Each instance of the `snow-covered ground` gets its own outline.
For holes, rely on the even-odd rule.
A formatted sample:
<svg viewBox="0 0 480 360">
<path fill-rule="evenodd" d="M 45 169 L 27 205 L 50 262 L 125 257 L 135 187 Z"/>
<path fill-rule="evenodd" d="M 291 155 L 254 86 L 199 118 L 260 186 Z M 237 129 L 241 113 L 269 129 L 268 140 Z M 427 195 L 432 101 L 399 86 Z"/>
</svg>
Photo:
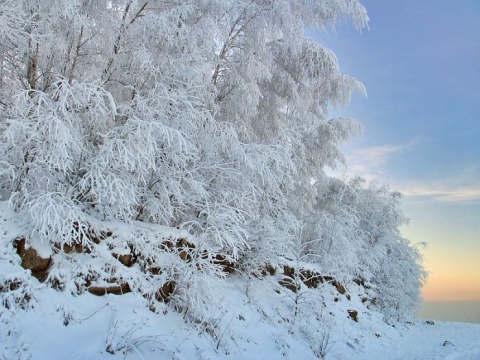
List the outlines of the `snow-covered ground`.
<svg viewBox="0 0 480 360">
<path fill-rule="evenodd" d="M 289 310 L 282 301 L 269 300 L 263 302 L 257 297 L 266 295 L 262 287 L 251 288 L 250 301 L 237 287 L 227 288 L 223 303 L 228 302 L 228 308 L 221 306 L 208 323 L 186 324 L 180 314 L 166 307 L 156 314 L 147 309 L 139 298 L 134 295 L 96 297 L 89 294 L 66 299 L 53 290 L 44 292 L 41 305 L 27 312 L 2 314 L 0 348 L 4 359 L 237 359 L 316 359 L 315 352 L 304 343 L 302 334 L 296 333 L 300 327 L 293 324 L 288 319 L 272 322 L 274 318 L 281 319 L 280 314 Z M 320 347 L 324 336 L 329 337 L 325 352 L 325 359 L 359 360 L 408 359 L 480 360 L 480 324 L 436 322 L 432 325 L 422 320 L 400 327 L 389 326 L 377 319 L 356 323 L 346 318 L 341 322 L 333 325 L 317 338 Z"/>
<path fill-rule="evenodd" d="M 425 360 L 480 360 L 480 324 L 475 324 L 452 322 L 441 322 L 435 321 L 433 325 L 419 319 L 413 324 L 401 329 L 386 329 L 383 336 L 373 340 L 369 339 L 362 345 L 362 352 L 353 352 L 343 345 L 331 351 L 325 359 L 338 359 L 381 360 L 385 359 L 394 360 L 412 359 Z"/>
<path fill-rule="evenodd" d="M 56 290 L 32 277 L 30 271 L 22 268 L 20 258 L 13 248 L 12 239 L 23 234 L 20 218 L 4 202 L 0 210 L 0 284 L 8 284 L 8 279 L 19 279 L 8 289 L 0 287 L 0 359 L 73 359 L 217 359 L 248 360 L 295 359 L 304 360 L 321 358 L 345 360 L 422 359 L 471 360 L 480 359 L 480 324 L 437 322 L 430 324 L 423 320 L 392 326 L 383 322 L 381 314 L 367 307 L 361 300 L 361 288 L 350 288 L 350 296 L 340 295 L 331 284 L 324 284 L 323 291 L 296 294 L 280 285 L 274 275 L 261 279 L 230 274 L 225 280 L 216 283 L 205 316 L 196 322 L 185 318 L 186 309 L 177 309 L 171 304 L 155 302 L 155 306 L 139 292 L 117 295 L 95 296 L 87 292 L 79 295 L 65 290 Z M 347 312 L 352 309 L 358 311 L 358 322 L 352 320 Z M 321 298 L 311 298 L 317 292 Z"/>
</svg>

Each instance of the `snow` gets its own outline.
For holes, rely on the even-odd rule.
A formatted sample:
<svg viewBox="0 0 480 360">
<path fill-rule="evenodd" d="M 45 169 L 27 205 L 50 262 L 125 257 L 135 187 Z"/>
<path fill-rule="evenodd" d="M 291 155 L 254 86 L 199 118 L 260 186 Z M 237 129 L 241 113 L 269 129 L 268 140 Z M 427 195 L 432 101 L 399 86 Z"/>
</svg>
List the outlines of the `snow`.
<svg viewBox="0 0 480 360">
<path fill-rule="evenodd" d="M 99 297 L 88 294 L 76 297 L 70 297 L 50 289 L 43 289 L 32 310 L 15 314 L 15 320 L 5 327 L 5 312 L 2 317 L 1 335 L 3 341 L 0 345 L 6 359 L 12 358 L 22 347 L 27 349 L 21 359 L 28 358 L 27 353 L 34 359 L 230 359 L 316 359 L 311 351 L 292 330 L 291 324 L 287 321 L 274 322 L 272 313 L 289 312 L 281 295 L 273 296 L 258 282 L 252 286 L 250 298 L 246 296 L 239 283 L 234 282 L 222 289 L 224 296 L 221 306 L 212 315 L 212 322 L 208 324 L 188 324 L 183 321 L 182 315 L 165 306 L 160 313 L 155 314 L 143 306 L 144 299 L 133 294 Z M 437 322 L 432 326 L 421 320 L 400 328 L 389 326 L 378 319 L 363 324 L 361 319 L 358 324 L 345 319 L 332 330 L 331 338 L 325 359 L 341 359 L 378 360 L 382 359 L 463 360 L 480 359 L 480 324 Z"/>
<path fill-rule="evenodd" d="M 476 360 L 480 359 L 480 324 L 470 324 L 466 323 L 435 321 L 433 325 L 424 321 L 419 320 L 403 329 L 390 329 L 381 337 L 375 340 L 371 339 L 365 346 L 365 350 L 363 354 L 356 354 L 350 357 L 343 357 L 362 360 L 389 359 L 393 360 L 397 359 L 448 360 Z M 331 354 L 333 359 L 343 359 L 341 355 Z"/>
<path fill-rule="evenodd" d="M 384 322 L 381 314 L 366 307 L 360 300 L 361 288 L 349 288 L 351 299 L 338 295 L 330 284 L 324 284 L 322 299 L 305 298 L 311 293 L 296 294 L 280 286 L 275 275 L 262 279 L 234 274 L 217 283 L 211 295 L 216 300 L 208 304 L 208 315 L 196 322 L 187 319 L 184 311 L 177 311 L 173 305 L 157 302 L 155 310 L 150 308 L 151 303 L 139 293 L 134 292 L 119 296 L 115 295 L 95 296 L 87 292 L 76 296 L 66 290 L 58 291 L 39 282 L 20 266 L 20 259 L 13 250 L 10 240 L 23 234 L 20 219 L 5 202 L 0 208 L 0 239 L 2 243 L 2 255 L 0 259 L 0 279 L 17 278 L 25 282 L 25 289 L 33 296 L 26 307 L 0 307 L 0 359 L 230 359 L 234 360 L 247 359 L 316 359 L 324 353 L 326 360 L 379 360 L 383 359 L 462 360 L 480 359 L 480 324 L 441 322 L 430 323 L 419 319 L 407 324 L 388 325 Z M 106 222 L 112 231 L 147 238 L 173 236 L 186 236 L 185 232 L 175 229 L 144 224 L 137 226 Z M 358 323 L 348 317 L 348 309 L 357 309 Z M 296 301 L 299 309 L 294 310 Z"/>
<path fill-rule="evenodd" d="M 383 185 L 357 178 L 341 180 L 327 177 L 323 170 L 345 160 L 340 147 L 362 127 L 354 119 L 328 119 L 328 107 L 347 105 L 354 91 L 365 92 L 362 83 L 341 73 L 335 53 L 303 36 L 305 27 L 333 27 L 338 19 L 349 18 L 360 28 L 369 21 L 365 8 L 356 1 L 294 1 L 208 0 L 158 1 L 146 7 L 146 1 L 3 1 L 0 12 L 0 46 L 3 57 L 0 96 L 0 351 L 0 359 L 96 359 L 100 358 L 183 359 L 347 359 L 413 355 L 424 350 L 454 356 L 459 340 L 451 335 L 444 349 L 402 343 L 423 324 L 404 325 L 420 298 L 421 286 L 426 277 L 419 249 L 400 235 L 399 227 L 406 222 L 400 207 L 400 194 Z"/>
</svg>

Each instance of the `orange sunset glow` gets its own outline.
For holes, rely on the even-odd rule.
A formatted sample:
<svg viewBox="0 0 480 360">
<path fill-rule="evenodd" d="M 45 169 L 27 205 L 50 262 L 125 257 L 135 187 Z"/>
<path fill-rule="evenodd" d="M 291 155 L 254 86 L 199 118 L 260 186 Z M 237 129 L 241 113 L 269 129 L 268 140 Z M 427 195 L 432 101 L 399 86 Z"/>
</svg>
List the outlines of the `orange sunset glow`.
<svg viewBox="0 0 480 360">
<path fill-rule="evenodd" d="M 480 301 L 480 274 L 478 260 L 478 253 L 472 252 L 467 252 L 461 249 L 449 248 L 444 247 L 437 249 L 428 249 L 424 250 L 425 256 L 427 257 L 426 266 L 429 273 L 429 278 L 423 289 L 423 296 L 426 301 L 462 301 L 466 300 L 473 301 Z"/>
</svg>

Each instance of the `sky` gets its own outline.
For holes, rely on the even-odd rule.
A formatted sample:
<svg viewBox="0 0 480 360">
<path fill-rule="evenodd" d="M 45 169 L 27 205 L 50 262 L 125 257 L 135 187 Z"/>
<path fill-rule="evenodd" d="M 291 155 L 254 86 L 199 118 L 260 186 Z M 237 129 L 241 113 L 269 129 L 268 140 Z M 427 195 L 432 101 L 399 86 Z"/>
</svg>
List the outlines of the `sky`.
<svg viewBox="0 0 480 360">
<path fill-rule="evenodd" d="M 355 94 L 349 107 L 336 111 L 341 115 L 355 118 L 363 124 L 363 135 L 353 139 L 344 147 L 348 168 L 337 169 L 337 173 L 348 176 L 358 175 L 390 184 L 391 189 L 401 191 L 404 195 L 402 207 L 410 222 L 401 232 L 414 244 L 427 241 L 429 247 L 421 251 L 425 257 L 424 265 L 429 272 L 429 279 L 422 292 L 426 301 L 480 300 L 480 0 L 414 0 L 392 1 L 362 0 L 370 18 L 367 30 L 357 31 L 351 23 L 342 20 L 335 29 L 312 31 L 307 34 L 336 53 L 342 72 L 355 77 L 367 87 L 367 98 Z"/>
</svg>

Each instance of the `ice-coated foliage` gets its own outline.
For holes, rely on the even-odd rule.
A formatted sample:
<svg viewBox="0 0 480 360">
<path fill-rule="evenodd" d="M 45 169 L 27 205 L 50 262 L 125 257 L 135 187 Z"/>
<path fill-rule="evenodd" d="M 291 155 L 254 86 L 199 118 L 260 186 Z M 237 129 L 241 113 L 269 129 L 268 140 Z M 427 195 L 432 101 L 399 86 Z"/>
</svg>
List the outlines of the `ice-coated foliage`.
<svg viewBox="0 0 480 360">
<path fill-rule="evenodd" d="M 68 283 L 73 275 L 105 282 L 112 277 L 148 297 L 169 280 L 176 283 L 174 304 L 199 318 L 212 303 L 213 279 L 223 278 L 217 259 L 237 263 L 237 269 L 258 274 L 266 264 L 277 265 L 287 262 L 308 263 L 346 283 L 358 278 L 369 283 L 373 294 L 389 319 L 416 305 L 424 276 L 418 251 L 397 230 L 404 220 L 400 212 L 397 194 L 375 185 L 365 185 L 358 178 L 349 183 L 326 177 L 324 169 L 343 161 L 341 145 L 362 128 L 354 119 L 328 119 L 327 107 L 347 105 L 353 91 L 365 92 L 362 83 L 340 72 L 335 53 L 303 35 L 306 27 L 333 27 L 339 18 L 350 18 L 359 29 L 368 21 L 365 9 L 357 0 L 201 0 L 148 1 L 136 0 L 90 1 L 11 0 L 0 3 L 0 167 L 0 196 L 22 214 L 31 238 L 38 238 L 50 245 L 56 256 L 47 283 Z M 159 239 L 138 236 L 112 238 L 97 247 L 90 233 L 100 222 L 114 220 L 129 224 L 141 234 L 141 222 L 176 228 L 186 232 L 195 249 L 185 262 Z M 131 249 L 140 265 L 127 271 L 101 250 L 108 243 L 109 249 Z M 65 256 L 57 250 L 77 243 L 92 252 L 79 255 L 91 260 Z M 154 264 L 162 264 L 160 276 L 144 276 Z M 76 292 L 85 283 L 76 283 Z"/>
<path fill-rule="evenodd" d="M 329 272 L 336 278 L 347 282 L 355 277 L 370 288 L 375 305 L 383 311 L 386 319 L 397 320 L 414 316 L 413 312 L 421 297 L 420 291 L 427 275 L 421 266 L 422 258 L 418 246 L 414 246 L 400 234 L 399 228 L 407 222 L 400 208 L 400 193 L 390 191 L 387 186 L 369 183 L 360 178 L 355 178 L 346 183 L 338 179 L 331 178 L 317 184 L 316 209 L 306 220 L 303 231 L 306 257 L 313 263 L 317 263 L 324 272 Z"/>
</svg>

